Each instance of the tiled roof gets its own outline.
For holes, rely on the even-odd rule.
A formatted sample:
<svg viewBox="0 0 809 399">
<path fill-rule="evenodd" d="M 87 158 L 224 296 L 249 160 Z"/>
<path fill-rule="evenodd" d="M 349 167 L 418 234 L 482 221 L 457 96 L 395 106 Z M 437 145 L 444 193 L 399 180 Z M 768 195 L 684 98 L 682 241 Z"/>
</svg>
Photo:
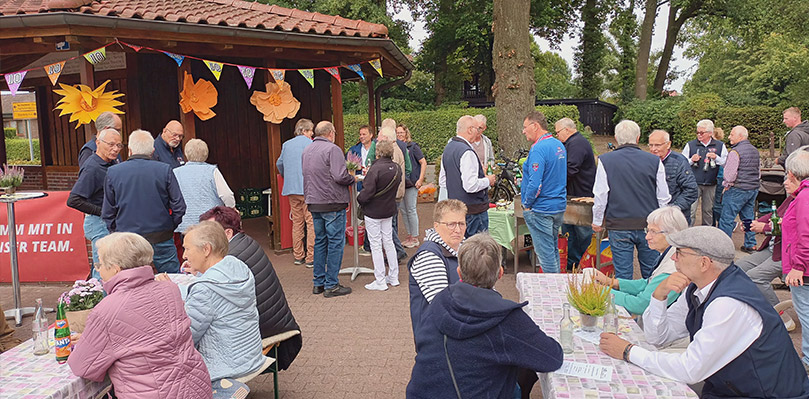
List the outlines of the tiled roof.
<svg viewBox="0 0 809 399">
<path fill-rule="evenodd" d="M 0 0 L 0 16 L 57 12 L 69 12 L 126 18 L 190 23 L 317 34 L 323 35 L 386 38 L 389 30 L 383 25 L 317 13 L 252 2 L 236 0 Z"/>
</svg>

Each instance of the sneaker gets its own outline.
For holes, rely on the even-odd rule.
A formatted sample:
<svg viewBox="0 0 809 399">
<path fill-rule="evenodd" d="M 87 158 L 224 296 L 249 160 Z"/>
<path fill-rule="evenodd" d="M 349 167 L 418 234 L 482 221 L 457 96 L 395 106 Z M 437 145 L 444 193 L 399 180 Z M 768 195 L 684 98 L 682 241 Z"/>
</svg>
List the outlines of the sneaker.
<svg viewBox="0 0 809 399">
<path fill-rule="evenodd" d="M 383 283 L 378 283 L 376 280 L 364 286 L 367 290 L 378 291 L 386 291 L 388 288 L 387 284 Z"/>
<path fill-rule="evenodd" d="M 333 297 L 347 295 L 351 293 L 352 289 L 348 287 L 344 287 L 339 284 L 323 292 L 324 297 L 328 298 Z"/>
<path fill-rule="evenodd" d="M 755 252 L 755 248 L 751 247 L 747 247 L 743 246 L 739 248 L 743 252 L 750 254 Z"/>
<path fill-rule="evenodd" d="M 313 268 L 313 262 L 306 262 L 305 264 L 306 268 Z"/>
<path fill-rule="evenodd" d="M 389 276 L 386 277 L 387 284 L 392 285 L 390 286 L 396 287 L 400 285 L 399 280 L 397 279 L 395 279 Z"/>
<path fill-rule="evenodd" d="M 304 259 L 295 259 L 293 263 L 296 265 L 300 265 L 304 263 Z"/>
<path fill-rule="evenodd" d="M 314 286 L 313 289 L 313 294 L 316 295 L 324 293 L 324 286 Z"/>
<path fill-rule="evenodd" d="M 418 246 L 419 246 L 419 241 L 418 239 L 414 237 L 410 237 L 401 244 L 406 248 L 414 248 Z"/>
<path fill-rule="evenodd" d="M 362 247 L 361 246 L 358 250 L 359 255 L 362 256 L 371 256 L 371 252 L 367 251 Z"/>
<path fill-rule="evenodd" d="M 784 325 L 788 332 L 795 330 L 796 326 L 796 325 L 794 321 L 789 315 L 784 313 L 785 312 L 781 311 L 780 314 L 782 320 L 784 324 Z"/>
</svg>

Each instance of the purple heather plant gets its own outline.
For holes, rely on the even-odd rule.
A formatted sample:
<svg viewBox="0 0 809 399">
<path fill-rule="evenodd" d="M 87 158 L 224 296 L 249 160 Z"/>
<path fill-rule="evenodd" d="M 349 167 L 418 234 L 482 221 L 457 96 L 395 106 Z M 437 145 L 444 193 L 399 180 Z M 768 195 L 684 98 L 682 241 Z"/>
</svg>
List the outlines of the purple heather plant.
<svg viewBox="0 0 809 399">
<path fill-rule="evenodd" d="M 60 296 L 59 301 L 65 303 L 67 311 L 78 311 L 91 309 L 99 303 L 104 298 L 104 292 L 101 282 L 93 277 L 89 280 L 77 280 L 70 291 L 65 292 Z"/>
<path fill-rule="evenodd" d="M 355 171 L 361 167 L 362 165 L 362 160 L 360 156 L 352 152 L 349 152 L 347 156 L 346 165 L 346 166 L 349 171 Z"/>
<path fill-rule="evenodd" d="M 0 171 L 0 187 L 17 187 L 21 185 L 23 181 L 24 174 L 24 170 L 20 167 L 12 166 L 8 166 L 7 164 L 3 164 L 3 168 Z"/>
</svg>

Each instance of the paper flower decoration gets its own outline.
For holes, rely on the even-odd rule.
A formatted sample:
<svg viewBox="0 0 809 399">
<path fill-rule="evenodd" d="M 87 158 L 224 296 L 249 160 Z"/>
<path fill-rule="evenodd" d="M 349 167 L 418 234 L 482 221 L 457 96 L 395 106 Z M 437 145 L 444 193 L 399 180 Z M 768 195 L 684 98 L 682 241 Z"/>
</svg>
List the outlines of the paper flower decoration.
<svg viewBox="0 0 809 399">
<path fill-rule="evenodd" d="M 77 121 L 76 129 L 81 125 L 89 123 L 96 120 L 99 115 L 104 112 L 112 112 L 118 114 L 123 114 L 123 111 L 114 108 L 125 104 L 115 99 L 124 95 L 123 93 L 117 93 L 117 89 L 106 93 L 104 90 L 106 86 L 110 81 L 108 80 L 94 90 L 87 86 L 81 84 L 73 86 L 62 84 L 60 83 L 61 90 L 54 90 L 54 93 L 64 96 L 58 101 L 56 109 L 62 110 L 59 116 L 70 114 L 71 116 L 69 122 Z"/>
<path fill-rule="evenodd" d="M 265 121 L 277 124 L 281 123 L 284 118 L 293 118 L 297 113 L 300 107 L 300 102 L 292 95 L 290 85 L 284 81 L 279 81 L 276 83 L 271 82 L 266 84 L 266 92 L 257 91 L 251 96 L 250 101 L 264 116 Z"/>
<path fill-rule="evenodd" d="M 204 121 L 210 119 L 217 114 L 210 109 L 217 104 L 218 98 L 218 92 L 212 83 L 203 79 L 199 79 L 195 84 L 192 75 L 184 71 L 184 78 L 183 89 L 180 95 L 181 99 L 179 103 L 184 114 L 193 111 L 198 118 Z"/>
</svg>

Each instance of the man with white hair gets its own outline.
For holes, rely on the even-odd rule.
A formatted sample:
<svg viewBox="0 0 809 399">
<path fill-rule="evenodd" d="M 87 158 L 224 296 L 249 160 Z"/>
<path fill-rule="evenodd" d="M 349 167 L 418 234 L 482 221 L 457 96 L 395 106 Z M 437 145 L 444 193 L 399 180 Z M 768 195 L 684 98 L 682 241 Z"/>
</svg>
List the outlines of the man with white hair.
<svg viewBox="0 0 809 399">
<path fill-rule="evenodd" d="M 151 160 L 154 149 L 154 139 L 148 131 L 136 130 L 129 135 L 129 156 L 127 161 L 109 168 L 107 172 L 101 216 L 110 232 L 132 232 L 143 236 L 154 248 L 154 265 L 158 272 L 179 273 L 180 267 L 176 249 L 173 239 L 173 232 L 181 222 L 186 210 L 186 205 L 176 178 L 170 166 L 164 163 Z"/>
<path fill-rule="evenodd" d="M 616 277 L 624 279 L 633 279 L 634 249 L 637 248 L 641 274 L 644 279 L 651 275 L 659 253 L 649 248 L 645 238 L 646 218 L 653 210 L 668 204 L 671 199 L 666 180 L 665 168 L 659 158 L 640 149 L 637 143 L 640 136 L 640 128 L 633 120 L 623 120 L 615 126 L 615 138 L 619 148 L 599 157 L 594 187 L 593 228 L 596 233 L 608 229 Z"/>
<path fill-rule="evenodd" d="M 714 123 L 710 120 L 704 119 L 697 122 L 697 138 L 688 142 L 684 147 L 682 153 L 689 161 L 699 188 L 698 200 L 691 206 L 691 221 L 692 225 L 696 223 L 696 212 L 699 203 L 702 208 L 701 225 L 713 225 L 713 211 L 719 166 L 725 165 L 728 153 L 723 142 L 713 139 Z"/>
<path fill-rule="evenodd" d="M 797 107 L 790 107 L 783 111 L 783 122 L 790 130 L 786 133 L 783 147 L 780 155 L 777 160 L 777 164 L 784 166 L 787 157 L 793 152 L 802 146 L 809 145 L 809 121 L 802 121 L 801 116 L 801 110 Z"/>
<path fill-rule="evenodd" d="M 182 141 L 184 137 L 184 130 L 183 125 L 178 121 L 172 120 L 167 123 L 162 132 L 154 141 L 154 151 L 151 159 L 166 163 L 174 169 L 185 164 L 185 160 L 182 149 Z"/>
<path fill-rule="evenodd" d="M 485 170 L 487 168 L 489 163 L 494 161 L 494 152 L 492 142 L 484 133 L 487 129 L 487 119 L 483 114 L 479 114 L 474 116 L 474 117 L 478 124 L 478 134 L 476 139 L 471 144 Z"/>
<path fill-rule="evenodd" d="M 488 212 L 489 205 L 488 188 L 494 184 L 496 176 L 486 174 L 471 144 L 478 134 L 478 123 L 472 116 L 464 115 L 458 121 L 456 125 L 456 136 L 452 138 L 446 146 L 441 158 L 441 168 L 439 176 L 439 184 L 442 190 L 446 190 L 448 199 L 455 199 L 459 200 L 467 205 L 466 224 L 466 238 L 479 232 L 488 230 Z"/>
<path fill-rule="evenodd" d="M 673 258 L 677 271 L 657 286 L 643 316 L 645 340 L 654 345 L 662 346 L 679 339 L 690 337 L 690 342 L 684 353 L 651 351 L 633 344 L 611 333 L 601 333 L 600 349 L 611 357 L 633 363 L 647 371 L 667 378 L 690 384 L 704 383 L 701 394 L 703 398 L 733 397 L 738 398 L 809 398 L 809 380 L 780 317 L 742 270 L 733 263 L 735 252 L 732 240 L 715 227 L 699 226 L 666 235 L 668 243 L 676 249 Z M 668 308 L 667 298 L 670 292 L 684 293 Z"/>
<path fill-rule="evenodd" d="M 731 131 L 729 137 L 732 149 L 729 154 L 725 164 L 723 185 L 724 189 L 722 210 L 718 227 L 731 237 L 735 224 L 735 219 L 738 214 L 743 221 L 751 222 L 755 216 L 755 206 L 760 184 L 760 155 L 757 149 L 748 141 L 748 130 L 743 126 L 735 126 Z M 745 238 L 742 250 L 749 253 L 754 252 L 756 244 L 755 233 L 749 227 L 749 222 L 744 234 Z"/>
<path fill-rule="evenodd" d="M 120 117 L 114 113 L 109 111 L 107 111 L 100 114 L 95 120 L 96 136 L 83 145 L 78 154 L 78 164 L 80 168 L 86 160 L 96 153 L 97 149 L 97 138 L 101 131 L 108 129 L 114 129 L 121 134 L 122 130 L 122 121 Z M 120 153 L 115 160 L 115 163 L 121 163 Z"/>
<path fill-rule="evenodd" d="M 296 123 L 294 132 L 296 136 L 284 142 L 276 166 L 284 181 L 282 195 L 287 196 L 290 206 L 290 217 L 292 221 L 292 235 L 294 264 L 299 265 L 305 263 L 307 267 L 313 267 L 315 237 L 311 212 L 307 209 L 303 193 L 302 154 L 305 148 L 311 144 L 314 131 L 314 124 L 310 119 L 301 118 Z M 304 247 L 304 235 L 306 235 L 306 244 Z"/>
<path fill-rule="evenodd" d="M 699 190 L 692 171 L 687 159 L 681 154 L 671 151 L 671 143 L 669 133 L 664 130 L 653 130 L 648 139 L 649 151 L 660 158 L 665 168 L 668 186 L 671 197 L 670 205 L 680 208 L 690 226 L 691 205 L 696 202 L 699 194 Z"/>
</svg>

